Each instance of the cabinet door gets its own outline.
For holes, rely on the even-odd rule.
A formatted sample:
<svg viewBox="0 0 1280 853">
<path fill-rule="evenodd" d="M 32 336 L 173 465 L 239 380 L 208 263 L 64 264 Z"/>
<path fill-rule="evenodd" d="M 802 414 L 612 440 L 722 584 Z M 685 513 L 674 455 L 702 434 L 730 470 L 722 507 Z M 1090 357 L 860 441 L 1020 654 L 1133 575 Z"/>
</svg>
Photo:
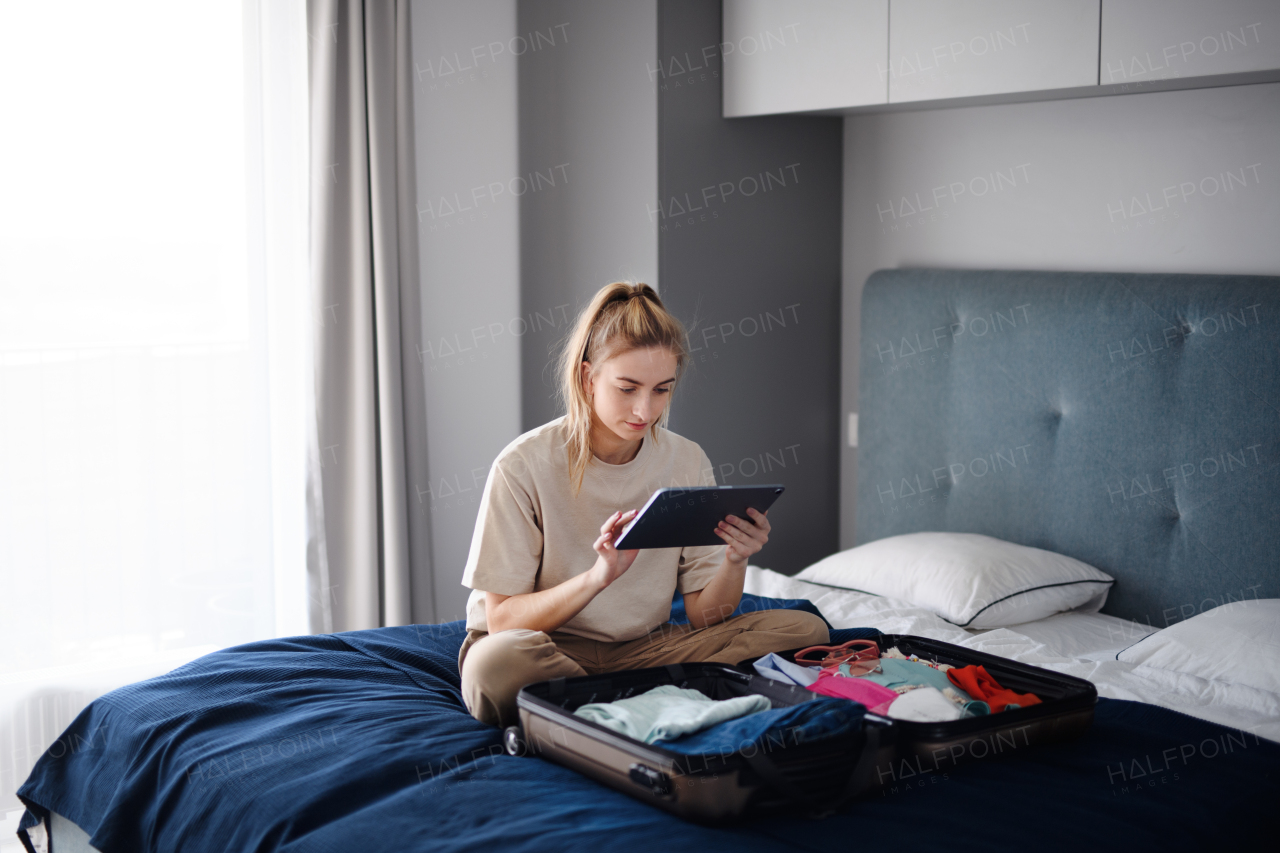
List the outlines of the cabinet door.
<svg viewBox="0 0 1280 853">
<path fill-rule="evenodd" d="M 1271 0 L 1103 0 L 1100 83 L 1109 84 L 1275 69 L 1280 68 L 1280 2 Z"/>
<path fill-rule="evenodd" d="M 936 0 L 891 0 L 889 30 L 889 99 L 892 103 L 1097 85 L 1098 79 L 1099 0 Z"/>
<path fill-rule="evenodd" d="M 723 0 L 723 116 L 732 117 L 887 103 L 886 61 L 889 0 Z"/>
</svg>

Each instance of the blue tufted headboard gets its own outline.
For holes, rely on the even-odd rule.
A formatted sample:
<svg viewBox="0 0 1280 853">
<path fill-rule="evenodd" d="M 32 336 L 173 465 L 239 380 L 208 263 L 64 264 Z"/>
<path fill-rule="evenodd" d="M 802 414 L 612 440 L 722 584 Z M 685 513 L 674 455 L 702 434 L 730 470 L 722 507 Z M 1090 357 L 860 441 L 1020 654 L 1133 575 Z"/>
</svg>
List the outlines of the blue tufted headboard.
<svg viewBox="0 0 1280 853">
<path fill-rule="evenodd" d="M 1118 578 L 1103 612 L 1162 627 L 1231 600 L 1280 597 L 1280 278 L 1256 276 L 933 270 L 881 270 L 869 278 L 862 297 L 860 360 L 857 543 L 899 534 L 930 530 L 980 533 L 1077 557 Z"/>
</svg>

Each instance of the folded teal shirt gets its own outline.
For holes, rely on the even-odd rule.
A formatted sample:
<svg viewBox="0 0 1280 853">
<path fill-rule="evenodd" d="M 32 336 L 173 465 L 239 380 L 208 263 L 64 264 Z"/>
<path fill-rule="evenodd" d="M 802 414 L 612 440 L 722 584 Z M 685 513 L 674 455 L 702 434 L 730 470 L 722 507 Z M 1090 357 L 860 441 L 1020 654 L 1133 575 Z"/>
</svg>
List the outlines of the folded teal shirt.
<svg viewBox="0 0 1280 853">
<path fill-rule="evenodd" d="M 971 698 L 962 690 L 951 683 L 945 672 L 921 663 L 894 658 L 882 657 L 879 662 L 882 672 L 855 676 L 892 689 L 910 685 L 924 685 L 934 687 L 940 690 L 947 688 L 954 690 L 967 699 Z M 841 665 L 840 670 L 842 675 L 848 675 L 848 665 Z"/>
<path fill-rule="evenodd" d="M 578 708 L 574 714 L 646 743 L 675 739 L 727 720 L 770 709 L 771 702 L 762 695 L 752 695 L 717 701 L 696 690 L 663 685 L 636 696 L 607 703 L 589 703 Z"/>
</svg>

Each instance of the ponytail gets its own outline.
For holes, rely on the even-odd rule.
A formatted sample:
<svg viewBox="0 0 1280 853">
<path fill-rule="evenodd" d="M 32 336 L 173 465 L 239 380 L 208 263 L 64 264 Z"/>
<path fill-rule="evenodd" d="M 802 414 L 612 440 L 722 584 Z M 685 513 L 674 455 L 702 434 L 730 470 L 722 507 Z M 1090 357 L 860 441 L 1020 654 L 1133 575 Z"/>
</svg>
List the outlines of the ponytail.
<svg viewBox="0 0 1280 853">
<path fill-rule="evenodd" d="M 574 494 L 578 493 L 591 458 L 590 435 L 593 407 L 582 383 L 581 363 L 591 362 L 593 373 L 607 360 L 635 349 L 659 347 L 669 350 L 677 359 L 676 386 L 688 363 L 686 332 L 682 323 L 667 311 L 656 291 L 646 283 L 615 282 L 601 288 L 578 316 L 558 358 L 558 395 L 564 408 L 569 468 Z M 670 401 L 664 408 L 662 416 L 650 426 L 649 433 L 656 445 L 660 429 L 667 427 L 671 405 Z"/>
</svg>

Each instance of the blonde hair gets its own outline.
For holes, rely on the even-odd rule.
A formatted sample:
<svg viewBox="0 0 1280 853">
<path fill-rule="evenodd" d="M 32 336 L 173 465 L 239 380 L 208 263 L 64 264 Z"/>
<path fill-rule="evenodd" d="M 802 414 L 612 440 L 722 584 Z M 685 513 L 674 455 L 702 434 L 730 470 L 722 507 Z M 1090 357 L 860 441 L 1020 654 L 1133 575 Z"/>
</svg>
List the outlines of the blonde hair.
<svg viewBox="0 0 1280 853">
<path fill-rule="evenodd" d="M 656 291 L 646 283 L 615 282 L 602 287 L 577 317 L 558 359 L 558 395 L 564 408 L 568 459 L 574 494 L 578 493 L 591 458 L 590 434 L 593 406 L 582 383 L 581 364 L 591 362 L 593 374 L 608 359 L 635 349 L 663 347 L 676 356 L 676 385 L 688 362 L 685 327 L 666 309 Z M 649 434 L 656 445 L 660 430 L 667 426 L 671 405 L 669 401 L 661 417 L 650 426 Z"/>
</svg>

